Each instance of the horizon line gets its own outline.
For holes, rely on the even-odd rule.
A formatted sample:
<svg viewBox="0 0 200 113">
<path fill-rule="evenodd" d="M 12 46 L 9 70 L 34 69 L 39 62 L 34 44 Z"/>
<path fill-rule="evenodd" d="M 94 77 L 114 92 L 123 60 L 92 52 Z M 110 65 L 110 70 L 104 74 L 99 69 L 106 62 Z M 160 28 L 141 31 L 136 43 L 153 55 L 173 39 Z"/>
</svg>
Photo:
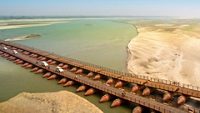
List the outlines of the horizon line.
<svg viewBox="0 0 200 113">
<path fill-rule="evenodd" d="M 175 19 L 200 19 L 200 17 L 188 17 L 172 16 L 127 16 L 129 15 L 126 16 L 118 15 L 114 16 L 116 15 L 111 16 L 105 15 L 106 16 L 102 15 L 95 15 L 97 16 L 91 15 L 77 15 L 69 16 L 65 15 L 67 16 L 63 15 L 64 16 L 59 15 L 55 16 L 57 15 L 31 15 L 33 16 L 29 15 L 20 15 L 12 16 L 4 15 L 0 15 L 0 18 L 14 18 L 18 19 L 23 18 L 89 18 L 87 17 L 91 18 L 89 17 L 95 18 L 99 18 L 103 17 L 106 18 L 104 17 L 109 18 L 115 17 L 124 18 L 145 18 L 143 17 L 150 18 L 160 18 Z"/>
</svg>

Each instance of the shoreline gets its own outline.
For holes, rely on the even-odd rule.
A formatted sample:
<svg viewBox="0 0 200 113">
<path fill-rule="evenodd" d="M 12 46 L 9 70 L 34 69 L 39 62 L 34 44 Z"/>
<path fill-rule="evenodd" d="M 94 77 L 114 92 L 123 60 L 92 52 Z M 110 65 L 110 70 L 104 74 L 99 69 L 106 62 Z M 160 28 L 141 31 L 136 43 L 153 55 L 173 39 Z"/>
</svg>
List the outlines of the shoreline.
<svg viewBox="0 0 200 113">
<path fill-rule="evenodd" d="M 21 28 L 30 27 L 45 26 L 54 24 L 61 23 L 69 22 L 74 19 L 13 19 L 11 20 L 0 20 L 0 30 L 10 29 Z"/>
<path fill-rule="evenodd" d="M 0 26 L 0 30 L 12 29 L 21 28 L 32 27 L 45 26 L 46 26 L 59 23 L 64 23 L 62 22 L 51 22 L 49 23 L 45 23 L 41 24 L 43 23 L 39 24 L 35 24 L 21 25 L 12 25 L 4 26 Z"/>
</svg>

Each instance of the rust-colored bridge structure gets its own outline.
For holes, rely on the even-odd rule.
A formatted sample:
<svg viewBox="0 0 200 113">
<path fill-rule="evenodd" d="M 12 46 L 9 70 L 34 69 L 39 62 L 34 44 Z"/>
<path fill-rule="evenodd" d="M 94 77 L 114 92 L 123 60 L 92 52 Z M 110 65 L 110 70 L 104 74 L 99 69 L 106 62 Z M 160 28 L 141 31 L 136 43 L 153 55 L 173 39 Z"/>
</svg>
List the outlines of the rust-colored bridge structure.
<svg viewBox="0 0 200 113">
<path fill-rule="evenodd" d="M 43 74 L 43 77 L 49 80 L 53 80 L 54 79 L 58 80 L 58 84 L 62 84 L 64 86 L 71 86 L 75 84 L 78 84 L 77 92 L 84 91 L 86 96 L 96 93 L 104 94 L 103 95 L 99 102 L 113 101 L 111 107 L 115 107 L 119 106 L 124 103 L 133 105 L 133 113 L 141 113 L 145 111 L 153 112 L 172 113 L 200 113 L 200 105 L 196 107 L 187 104 L 187 101 L 193 99 L 200 99 L 200 88 L 195 86 L 179 83 L 180 82 L 166 80 L 144 76 L 135 75 L 128 73 L 117 71 L 103 67 L 73 59 L 72 58 L 68 58 L 51 53 L 41 50 L 19 44 L 0 40 L 0 55 L 17 64 L 27 69 L 31 69 L 31 72 L 38 74 Z"/>
</svg>

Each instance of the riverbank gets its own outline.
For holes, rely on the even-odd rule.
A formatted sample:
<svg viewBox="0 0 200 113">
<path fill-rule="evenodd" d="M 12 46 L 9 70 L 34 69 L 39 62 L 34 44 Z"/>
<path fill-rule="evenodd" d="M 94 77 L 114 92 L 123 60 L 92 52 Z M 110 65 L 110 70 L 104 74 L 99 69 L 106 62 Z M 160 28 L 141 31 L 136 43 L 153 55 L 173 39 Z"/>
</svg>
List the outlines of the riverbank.
<svg viewBox="0 0 200 113">
<path fill-rule="evenodd" d="M 176 24 L 151 24 L 140 26 L 139 24 L 137 27 L 139 32 L 138 36 L 132 39 L 128 45 L 128 60 L 127 67 L 129 72 L 139 75 L 144 75 L 164 79 L 178 81 L 178 82 L 190 84 L 200 86 L 198 79 L 200 75 L 200 70 L 199 72 L 200 64 L 200 36 L 199 32 L 200 30 L 198 24 Z"/>
<path fill-rule="evenodd" d="M 103 113 L 100 109 L 95 106 L 85 99 L 78 96 L 77 95 L 67 91 L 58 91 L 60 92 L 42 93 L 21 93 L 5 102 L 0 103 L 0 113 L 87 113 L 88 111 L 91 113 Z"/>
</svg>

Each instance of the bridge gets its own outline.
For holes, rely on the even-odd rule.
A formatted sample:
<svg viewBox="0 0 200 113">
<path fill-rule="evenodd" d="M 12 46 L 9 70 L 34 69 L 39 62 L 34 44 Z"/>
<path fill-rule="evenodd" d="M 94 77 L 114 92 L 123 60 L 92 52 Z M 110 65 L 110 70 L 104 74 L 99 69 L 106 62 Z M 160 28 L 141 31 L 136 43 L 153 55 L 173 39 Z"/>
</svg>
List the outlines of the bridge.
<svg viewBox="0 0 200 113">
<path fill-rule="evenodd" d="M 195 98 L 200 99 L 200 88 L 195 86 L 179 83 L 180 82 L 166 80 L 144 76 L 135 75 L 128 73 L 121 72 L 110 69 L 92 64 L 87 63 L 77 60 L 70 58 L 68 58 L 34 48 L 11 42 L 7 42 L 0 40 L 0 55 L 17 64 L 18 64 L 27 69 L 32 69 L 31 71 L 42 75 L 50 80 L 55 79 L 59 81 L 58 83 L 62 84 L 65 86 L 70 86 L 74 84 L 80 84 L 80 87 L 77 88 L 77 92 L 82 91 L 86 91 L 85 95 L 87 96 L 96 93 L 102 93 L 103 95 L 99 102 L 103 102 L 113 100 L 111 107 L 115 107 L 119 106 L 124 103 L 133 103 L 135 107 L 133 109 L 133 113 L 141 113 L 143 110 L 150 109 L 150 111 L 166 113 L 185 113 L 190 112 L 195 113 L 199 113 L 200 111 L 198 108 L 185 104 L 189 100 L 194 97 Z M 48 64 L 46 66 L 42 63 L 46 62 Z M 59 71 L 58 66 L 62 69 Z"/>
</svg>

